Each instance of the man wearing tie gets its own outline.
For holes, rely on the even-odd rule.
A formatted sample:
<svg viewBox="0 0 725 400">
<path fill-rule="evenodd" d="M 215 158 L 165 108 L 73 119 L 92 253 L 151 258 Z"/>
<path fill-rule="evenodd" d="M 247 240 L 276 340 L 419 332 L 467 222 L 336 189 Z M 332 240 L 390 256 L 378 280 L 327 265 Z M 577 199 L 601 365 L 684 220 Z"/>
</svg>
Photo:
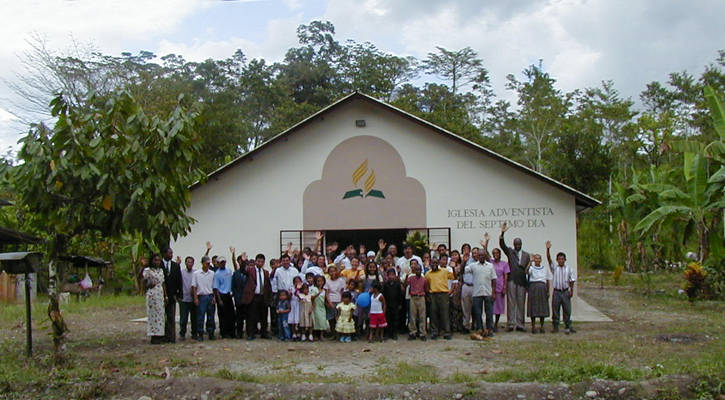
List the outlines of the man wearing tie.
<svg viewBox="0 0 725 400">
<path fill-rule="evenodd" d="M 513 242 L 515 248 L 511 249 L 505 244 L 504 235 L 508 228 L 507 224 L 504 222 L 501 228 L 500 243 L 500 247 L 507 256 L 510 269 L 507 298 L 507 332 L 518 331 L 525 332 L 525 317 L 527 286 L 526 269 L 530 263 L 531 259 L 529 253 L 522 250 L 522 242 L 520 238 L 515 238 Z"/>
<path fill-rule="evenodd" d="M 164 285 L 166 285 L 166 292 L 168 297 L 168 301 L 165 307 L 166 318 L 165 333 L 165 341 L 174 344 L 176 340 L 175 327 L 176 301 L 181 301 L 183 297 L 182 287 L 182 281 L 181 270 L 179 262 L 172 261 L 173 255 L 173 250 L 169 247 L 162 250 L 162 261 L 164 276 Z"/>
<path fill-rule="evenodd" d="M 246 305 L 247 313 L 247 340 L 254 340 L 257 332 L 260 332 L 263 339 L 269 339 L 270 337 L 267 331 L 268 321 L 268 308 L 272 301 L 272 296 L 271 283 L 269 277 L 269 273 L 263 268 L 266 260 L 264 254 L 258 254 L 255 258 L 255 262 L 254 266 L 248 266 L 246 270 L 246 286 L 242 298 L 242 304 Z M 261 324 L 261 329 L 258 330 L 258 324 Z"/>
</svg>

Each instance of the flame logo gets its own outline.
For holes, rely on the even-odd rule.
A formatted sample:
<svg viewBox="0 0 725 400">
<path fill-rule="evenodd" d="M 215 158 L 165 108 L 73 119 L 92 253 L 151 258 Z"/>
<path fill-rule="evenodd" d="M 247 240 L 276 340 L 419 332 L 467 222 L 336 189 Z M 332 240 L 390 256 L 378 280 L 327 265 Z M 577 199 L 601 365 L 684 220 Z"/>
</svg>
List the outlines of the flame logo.
<svg viewBox="0 0 725 400">
<path fill-rule="evenodd" d="M 367 173 L 368 169 L 368 159 L 366 159 L 353 173 L 352 177 L 353 185 L 357 187 L 357 185 L 361 178 Z"/>
<path fill-rule="evenodd" d="M 352 182 L 355 188 L 357 187 L 362 178 L 370 172 L 364 182 L 364 189 L 360 189 L 350 190 L 344 193 L 342 200 L 356 197 L 365 198 L 369 196 L 385 199 L 385 197 L 382 191 L 374 189 L 374 185 L 376 184 L 376 179 L 375 170 L 368 170 L 369 161 L 367 159 L 359 165 L 353 172 L 352 177 Z"/>
<path fill-rule="evenodd" d="M 371 170 L 371 174 L 368 177 L 365 182 L 365 187 L 364 192 L 369 193 L 372 189 L 376 181 L 375 173 L 374 170 Z"/>
</svg>

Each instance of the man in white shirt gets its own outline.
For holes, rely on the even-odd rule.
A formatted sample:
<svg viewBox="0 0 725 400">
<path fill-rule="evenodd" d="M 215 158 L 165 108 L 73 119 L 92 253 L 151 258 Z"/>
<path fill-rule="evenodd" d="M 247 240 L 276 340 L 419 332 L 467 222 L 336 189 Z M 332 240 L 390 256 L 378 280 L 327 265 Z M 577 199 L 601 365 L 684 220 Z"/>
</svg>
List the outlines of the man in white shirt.
<svg viewBox="0 0 725 400">
<path fill-rule="evenodd" d="M 566 256 L 563 252 L 559 252 L 556 257 L 556 265 L 552 261 L 550 252 L 551 242 L 547 241 L 545 245 L 547 250 L 547 260 L 550 266 L 553 276 L 552 313 L 553 333 L 559 332 L 560 309 L 563 309 L 563 317 L 565 325 L 565 334 L 576 333 L 572 326 L 571 315 L 571 297 L 573 296 L 574 286 L 576 279 L 576 275 L 573 269 L 566 265 Z"/>
<path fill-rule="evenodd" d="M 334 264 L 339 267 L 344 267 L 344 269 L 350 269 L 352 268 L 350 260 L 356 256 L 356 249 L 351 245 L 346 248 L 346 250 L 336 257 L 334 261 Z"/>
<path fill-rule="evenodd" d="M 494 266 L 484 257 L 479 256 L 478 261 L 465 267 L 464 273 L 471 273 L 473 280 L 473 291 L 472 295 L 473 301 L 473 317 L 475 330 L 483 330 L 482 315 L 485 309 L 486 319 L 486 336 L 493 336 L 493 305 L 492 298 L 493 290 L 497 277 Z"/>
<path fill-rule="evenodd" d="M 401 282 L 405 282 L 408 276 L 412 275 L 412 270 L 410 264 L 412 260 L 416 260 L 421 267 L 423 264 L 422 259 L 418 256 L 413 254 L 412 246 L 406 243 L 403 247 L 404 256 L 397 259 L 395 265 Z M 406 287 L 405 302 L 402 306 L 403 309 L 398 314 L 400 319 L 398 322 L 398 326 L 407 327 L 407 317 L 409 313 L 410 299 L 409 291 Z"/>
<path fill-rule="evenodd" d="M 197 337 L 197 306 L 195 305 L 192 290 L 192 283 L 195 272 L 193 268 L 195 259 L 188 255 L 185 260 L 185 268 L 181 269 L 182 287 L 182 298 L 179 303 L 180 313 L 179 330 L 180 340 L 184 341 L 190 315 L 191 323 L 191 338 L 196 341 Z"/>
<path fill-rule="evenodd" d="M 275 295 L 275 299 L 278 292 L 281 291 L 288 291 L 293 287 L 293 278 L 300 275 L 298 269 L 291 265 L 289 255 L 283 254 L 280 259 L 281 266 L 275 270 L 271 283 L 272 291 Z"/>
<path fill-rule="evenodd" d="M 214 340 L 215 322 L 214 317 L 215 313 L 216 303 L 213 290 L 214 278 L 215 273 L 210 268 L 211 260 L 207 255 L 202 258 L 202 269 L 195 272 L 192 279 L 192 293 L 195 305 L 197 306 L 197 331 L 198 333 L 197 340 L 203 341 L 204 323 L 206 317 L 206 330 L 209 340 Z"/>
</svg>

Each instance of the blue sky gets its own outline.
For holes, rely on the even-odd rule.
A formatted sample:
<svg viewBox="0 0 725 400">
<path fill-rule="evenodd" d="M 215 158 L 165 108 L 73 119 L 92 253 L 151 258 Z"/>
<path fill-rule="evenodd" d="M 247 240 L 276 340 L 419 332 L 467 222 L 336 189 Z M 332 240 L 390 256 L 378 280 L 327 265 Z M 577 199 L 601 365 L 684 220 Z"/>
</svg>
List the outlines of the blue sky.
<svg viewBox="0 0 725 400">
<path fill-rule="evenodd" d="M 3 82 L 17 82 L 15 74 L 25 71 L 17 56 L 28 49 L 27 40 L 33 32 L 47 35 L 50 48 L 61 49 L 69 46 L 72 38 L 81 43 L 93 43 L 102 53 L 117 55 L 125 51 L 135 53 L 145 49 L 160 56 L 171 53 L 180 54 L 188 60 L 230 57 L 238 47 L 250 58 L 264 58 L 269 61 L 280 61 L 287 49 L 297 45 L 296 28 L 317 19 L 333 21 L 340 43 L 348 39 L 372 42 L 382 50 L 422 59 L 438 45 L 453 50 L 469 46 L 479 53 L 489 71 L 496 94 L 507 99 L 513 98 L 504 88 L 506 74 L 518 74 L 530 64 L 543 59 L 545 69 L 557 79 L 557 86 L 564 91 L 600 85 L 603 80 L 614 80 L 615 86 L 624 96 L 636 99 L 647 83 L 655 80 L 664 81 L 671 72 L 686 70 L 696 74 L 717 57 L 717 51 L 725 48 L 725 0 L 547 0 L 311 0 L 222 1 L 217 0 L 0 0 L 0 34 L 3 40 L 0 52 L 0 152 L 14 145 L 25 128 L 12 113 L 33 119 L 17 105 L 22 102 Z"/>
</svg>

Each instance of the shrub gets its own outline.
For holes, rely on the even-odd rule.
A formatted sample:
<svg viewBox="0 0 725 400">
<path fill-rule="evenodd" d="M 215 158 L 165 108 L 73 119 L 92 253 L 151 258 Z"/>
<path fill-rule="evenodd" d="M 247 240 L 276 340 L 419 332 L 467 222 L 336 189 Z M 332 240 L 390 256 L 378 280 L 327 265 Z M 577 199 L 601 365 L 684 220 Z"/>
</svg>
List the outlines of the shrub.
<svg viewBox="0 0 725 400">
<path fill-rule="evenodd" d="M 694 301 L 703 290 L 705 287 L 705 281 L 708 274 L 700 264 L 696 262 L 690 262 L 687 266 L 684 272 L 685 280 L 686 280 L 684 289 L 690 301 Z"/>
<path fill-rule="evenodd" d="M 624 271 L 624 267 L 621 264 L 616 266 L 612 274 L 612 278 L 615 286 L 619 286 L 621 278 L 622 275 Z"/>
</svg>

